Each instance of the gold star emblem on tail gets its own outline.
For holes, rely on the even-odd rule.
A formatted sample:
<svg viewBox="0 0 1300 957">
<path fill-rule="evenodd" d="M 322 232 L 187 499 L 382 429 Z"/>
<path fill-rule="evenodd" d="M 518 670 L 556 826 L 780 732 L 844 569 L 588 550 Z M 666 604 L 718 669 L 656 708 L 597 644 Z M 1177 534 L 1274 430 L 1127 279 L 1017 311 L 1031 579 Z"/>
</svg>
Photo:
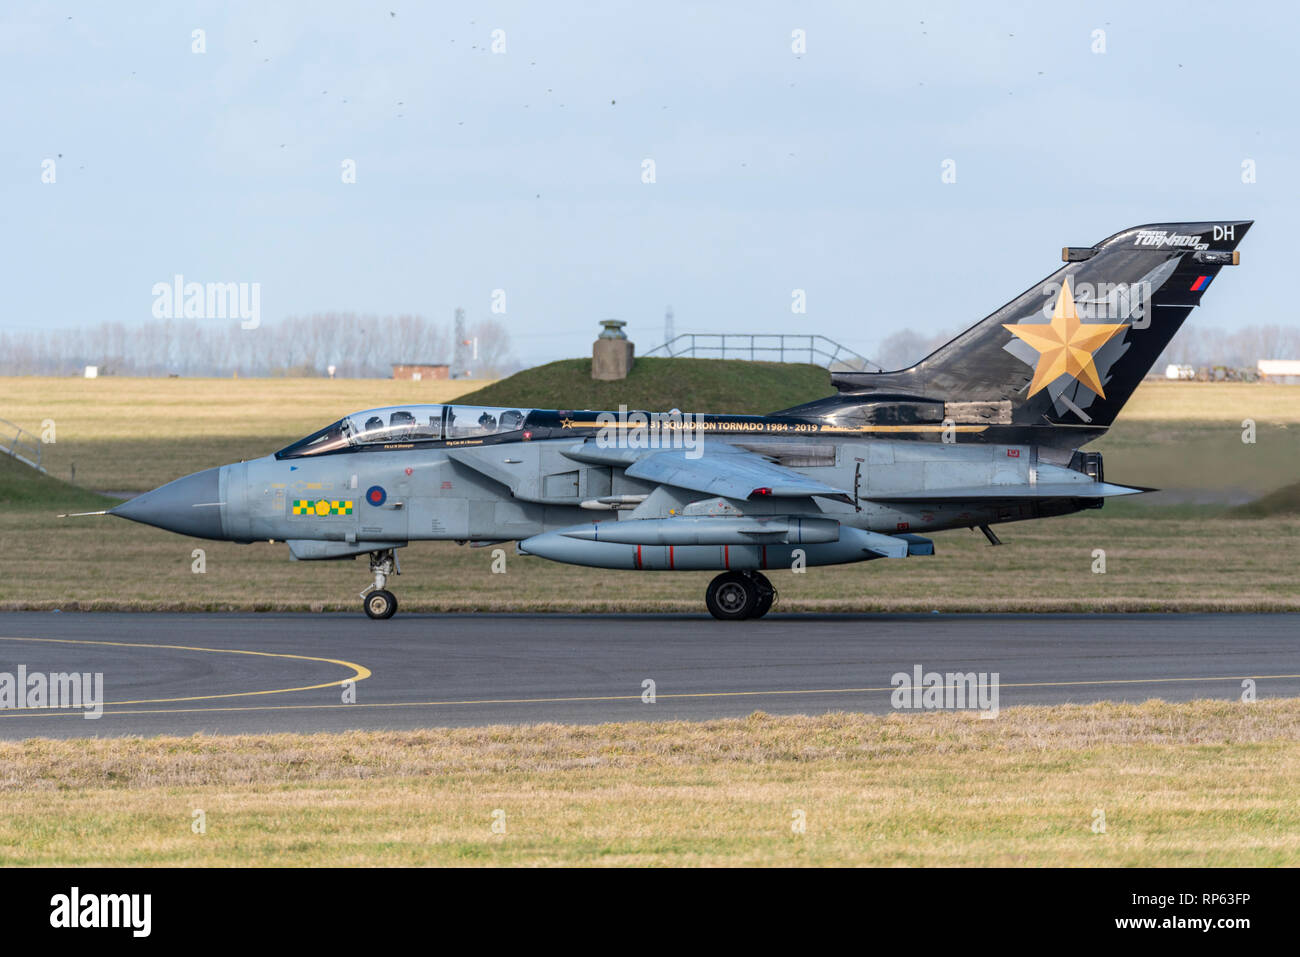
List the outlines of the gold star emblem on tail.
<svg viewBox="0 0 1300 957">
<path fill-rule="evenodd" d="M 1028 394 L 1032 396 L 1063 375 L 1067 375 L 1082 383 L 1104 400 L 1105 396 L 1093 358 L 1094 354 L 1108 341 L 1125 328 L 1125 324 L 1082 323 L 1078 316 L 1068 279 L 1063 282 L 1050 324 L 1004 324 L 1004 328 L 1040 353 Z"/>
</svg>

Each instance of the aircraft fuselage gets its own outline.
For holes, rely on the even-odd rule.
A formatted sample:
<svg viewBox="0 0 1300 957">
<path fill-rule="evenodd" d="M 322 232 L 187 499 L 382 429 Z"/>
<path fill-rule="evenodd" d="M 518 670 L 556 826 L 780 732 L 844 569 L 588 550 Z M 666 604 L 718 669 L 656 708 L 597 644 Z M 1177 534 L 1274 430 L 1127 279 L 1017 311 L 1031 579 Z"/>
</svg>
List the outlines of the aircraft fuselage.
<svg viewBox="0 0 1300 957">
<path fill-rule="evenodd" d="M 241 542 L 288 542 L 293 558 L 303 560 L 343 558 L 423 540 L 495 543 L 521 541 L 523 552 L 574 564 L 644 570 L 757 569 L 853 562 L 876 558 L 910 540 L 911 554 L 928 554 L 920 534 L 1061 514 L 1093 506 L 1093 478 L 1073 468 L 1040 460 L 1039 447 L 954 439 L 876 438 L 861 428 L 768 416 L 701 416 L 678 428 L 602 430 L 595 413 L 528 411 L 510 433 L 388 441 L 311 451 L 292 446 L 273 455 L 197 473 L 120 506 L 116 514 L 200 537 Z M 735 494 L 713 496 L 627 475 L 619 455 L 675 447 L 689 460 L 743 449 L 849 494 L 837 497 L 778 497 L 747 489 L 740 505 Z M 628 541 L 601 534 L 597 522 L 673 518 L 673 541 L 638 531 L 647 541 Z M 1006 501 L 879 502 L 876 498 L 979 487 L 1007 489 Z M 1040 484 L 1077 486 L 1080 498 L 1075 501 L 1011 496 Z M 734 520 L 741 514 L 755 524 L 745 530 Z"/>
</svg>

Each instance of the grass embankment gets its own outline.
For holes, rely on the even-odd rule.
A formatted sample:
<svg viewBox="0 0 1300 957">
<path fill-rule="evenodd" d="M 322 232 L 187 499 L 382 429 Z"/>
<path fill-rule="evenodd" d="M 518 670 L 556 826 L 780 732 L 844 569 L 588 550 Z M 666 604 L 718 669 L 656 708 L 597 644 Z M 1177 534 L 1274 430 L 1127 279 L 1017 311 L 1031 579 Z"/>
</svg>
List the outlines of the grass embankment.
<svg viewBox="0 0 1300 957">
<path fill-rule="evenodd" d="M 1213 701 L 1006 709 L 993 721 L 967 713 L 802 716 L 588 726 L 541 725 L 340 734 L 0 742 L 0 864 L 19 865 L 434 865 L 772 865 L 1257 866 L 1293 864 L 1300 856 L 1300 700 L 1262 700 L 1253 704 Z M 493 833 L 493 811 L 504 811 L 505 834 Z M 193 833 L 194 810 L 204 812 L 206 834 Z M 1105 833 L 1093 833 L 1098 810 L 1104 813 Z M 807 830 L 795 833 L 796 812 L 802 812 Z"/>
<path fill-rule="evenodd" d="M 0 454 L 0 509 L 5 513 L 21 513 L 34 519 L 50 517 L 54 508 L 70 511 L 89 511 L 107 508 L 118 503 L 119 499 L 107 497 L 46 474 L 42 474 L 7 455 Z"/>
<path fill-rule="evenodd" d="M 1263 517 L 1300 515 L 1300 482 L 1282 488 L 1253 502 L 1234 508 L 1229 515 L 1236 517 L 1258 518 Z"/>
<path fill-rule="evenodd" d="M 709 359 L 663 358 L 638 358 L 628 378 L 618 381 L 596 381 L 591 378 L 592 359 L 563 360 L 532 368 L 463 396 L 458 402 L 540 408 L 616 410 L 621 403 L 634 410 L 667 411 L 675 407 L 685 412 L 748 414 L 765 414 L 834 394 L 827 369 L 812 365 Z"/>
</svg>

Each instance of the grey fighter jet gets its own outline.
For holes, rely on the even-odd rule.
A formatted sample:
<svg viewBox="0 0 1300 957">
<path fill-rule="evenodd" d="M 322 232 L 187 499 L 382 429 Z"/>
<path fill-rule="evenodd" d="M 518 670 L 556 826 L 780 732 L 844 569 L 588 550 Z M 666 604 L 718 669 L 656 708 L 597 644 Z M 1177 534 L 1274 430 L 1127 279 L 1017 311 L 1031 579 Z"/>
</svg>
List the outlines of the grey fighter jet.
<svg viewBox="0 0 1300 957">
<path fill-rule="evenodd" d="M 1250 220 L 1157 224 L 1127 229 L 1091 247 L 1066 247 L 1058 270 L 912 367 L 889 373 L 833 373 L 834 396 L 764 416 L 407 405 L 351 414 L 269 456 L 192 474 L 117 506 L 111 514 L 194 537 L 240 542 L 284 542 L 294 560 L 333 560 L 368 555 L 373 581 L 361 595 L 370 618 L 391 618 L 398 603 L 386 585 L 398 570 L 397 549 L 420 539 L 488 544 L 516 542 L 521 553 L 581 566 L 642 571 L 718 570 L 704 597 L 710 613 L 726 621 L 759 618 L 771 608 L 776 593 L 763 570 L 933 555 L 929 532 L 977 527 L 996 545 L 992 525 L 1099 508 L 1107 498 L 1145 490 L 1104 481 L 1101 455 L 1081 448 L 1105 431 L 1222 267 L 1239 263 L 1238 244 L 1251 226 Z"/>
</svg>

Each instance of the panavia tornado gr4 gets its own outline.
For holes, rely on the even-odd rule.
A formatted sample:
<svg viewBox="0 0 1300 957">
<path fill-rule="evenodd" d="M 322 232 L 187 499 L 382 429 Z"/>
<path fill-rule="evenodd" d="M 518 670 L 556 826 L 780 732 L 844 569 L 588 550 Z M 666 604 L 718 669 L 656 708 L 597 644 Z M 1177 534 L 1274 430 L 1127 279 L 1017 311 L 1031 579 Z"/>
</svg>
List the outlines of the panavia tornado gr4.
<svg viewBox="0 0 1300 957">
<path fill-rule="evenodd" d="M 1104 481 L 1101 454 L 1080 449 L 1103 433 L 1224 266 L 1234 265 L 1250 220 L 1157 224 L 1126 229 L 1091 247 L 1066 247 L 1061 268 L 909 369 L 877 373 L 832 373 L 836 395 L 764 416 L 410 405 L 353 413 L 269 456 L 194 473 L 115 507 L 110 513 L 194 537 L 242 542 L 285 542 L 293 560 L 333 560 L 368 555 L 373 579 L 361 596 L 370 618 L 390 618 L 398 603 L 386 585 L 398 569 L 397 549 L 420 539 L 479 544 L 517 542 L 520 553 L 576 565 L 647 572 L 717 570 L 704 599 L 713 616 L 730 621 L 762 617 L 776 596 L 764 570 L 932 555 L 931 532 L 977 527 L 996 545 L 992 525 L 1100 508 L 1107 498 L 1145 490 Z"/>
</svg>

